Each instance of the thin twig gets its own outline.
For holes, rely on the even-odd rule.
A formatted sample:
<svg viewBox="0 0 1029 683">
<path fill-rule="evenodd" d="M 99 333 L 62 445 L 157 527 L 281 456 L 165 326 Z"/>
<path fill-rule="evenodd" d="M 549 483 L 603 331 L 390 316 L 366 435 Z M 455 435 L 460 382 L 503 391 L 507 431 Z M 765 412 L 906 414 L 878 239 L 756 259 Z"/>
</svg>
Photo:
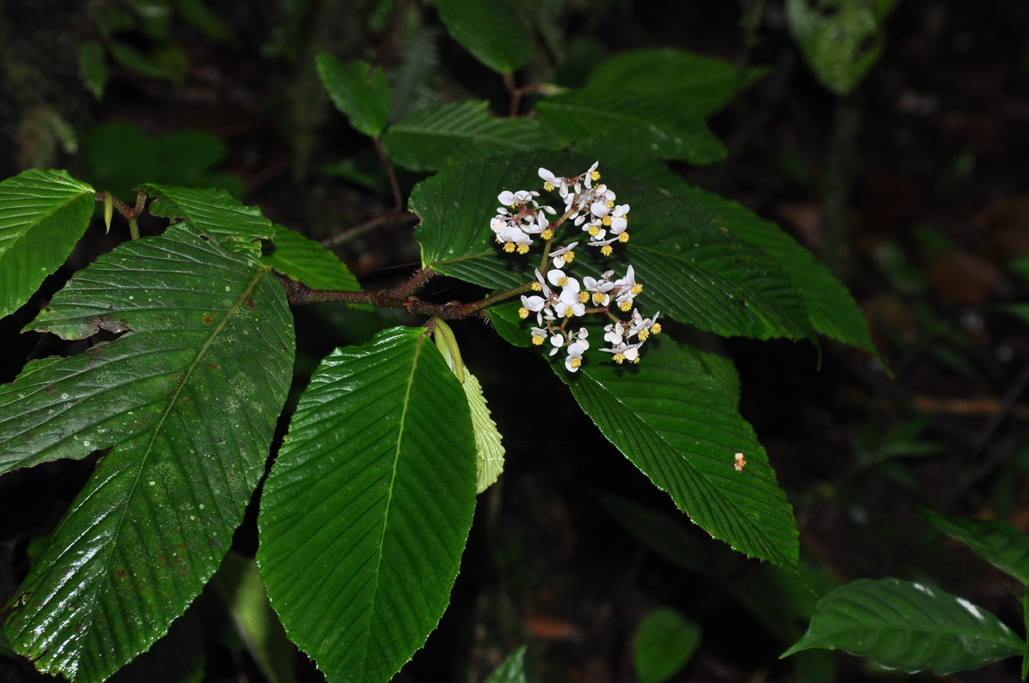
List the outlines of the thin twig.
<svg viewBox="0 0 1029 683">
<path fill-rule="evenodd" d="M 400 212 L 403 208 L 403 201 L 393 166 L 387 155 L 385 153 L 380 140 L 377 136 L 373 140 L 378 156 L 386 168 L 392 189 L 394 200 L 395 211 Z"/>
<path fill-rule="evenodd" d="M 522 94 L 522 90 L 516 87 L 512 73 L 504 73 L 504 83 L 511 95 L 511 100 L 509 112 L 509 117 L 515 117 L 517 115 Z"/>
</svg>

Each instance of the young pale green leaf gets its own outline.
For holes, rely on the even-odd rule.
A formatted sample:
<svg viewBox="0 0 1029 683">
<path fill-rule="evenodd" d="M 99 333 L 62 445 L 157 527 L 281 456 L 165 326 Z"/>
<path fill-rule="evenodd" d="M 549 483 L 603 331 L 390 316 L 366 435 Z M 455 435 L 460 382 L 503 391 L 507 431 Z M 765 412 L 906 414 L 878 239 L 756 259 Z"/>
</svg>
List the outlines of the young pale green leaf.
<svg viewBox="0 0 1029 683">
<path fill-rule="evenodd" d="M 296 680 L 294 669 L 296 648 L 288 639 L 277 615 L 271 607 L 255 561 L 231 550 L 226 555 L 219 570 L 212 579 L 213 584 L 226 607 L 241 639 L 266 678 L 272 683 L 291 683 Z"/>
<path fill-rule="evenodd" d="M 668 492 L 678 507 L 715 538 L 727 542 L 733 549 L 786 568 L 795 568 L 798 560 L 798 535 L 791 507 L 750 425 L 738 414 L 734 402 L 689 348 L 679 344 L 670 332 L 647 339 L 639 365 L 615 365 L 604 352 L 591 353 L 578 373 L 568 374 L 560 357 L 551 367 L 568 384 L 576 401 L 597 425 L 601 432 L 660 489 Z M 734 454 L 743 452 L 747 463 L 741 472 L 734 468 Z M 592 328 L 590 336 L 600 345 L 603 331 Z"/>
<path fill-rule="evenodd" d="M 259 523 L 261 543 L 257 558 L 270 598 L 291 639 L 315 661 L 330 683 L 347 680 L 385 683 L 407 662 L 436 626 L 447 605 L 474 513 L 476 480 L 475 445 L 467 401 L 456 378 L 422 328 L 394 328 L 378 334 L 366 345 L 338 349 L 323 360 L 300 400 L 278 458 L 264 486 Z"/>
<path fill-rule="evenodd" d="M 837 95 L 844 96 L 852 91 L 878 59 L 885 44 L 884 22 L 896 4 L 896 0 L 786 0 L 786 13 L 790 29 L 808 63 L 820 81 Z"/>
<path fill-rule="evenodd" d="M 918 515 L 941 531 L 966 544 L 978 555 L 1023 584 L 1029 584 L 1029 537 L 1003 521 L 997 520 L 978 520 L 940 514 L 924 507 L 918 507 Z"/>
<path fill-rule="evenodd" d="M 614 258 L 604 259 L 597 249 L 585 247 L 586 234 L 567 223 L 554 238 L 558 244 L 580 243 L 571 272 L 579 278 L 613 268 L 624 274 L 631 263 L 645 291 L 639 303 L 703 330 L 724 336 L 779 337 L 800 338 L 814 336 L 803 301 L 788 273 L 767 253 L 716 227 L 716 214 L 687 198 L 676 197 L 619 174 L 601 169 L 603 181 L 617 193 L 617 201 L 630 203 L 629 223 L 630 241 L 617 247 Z M 504 190 L 527 190 L 542 187 L 537 170 L 542 166 L 560 175 L 576 175 L 588 169 L 590 160 L 573 154 L 539 153 L 519 160 L 493 159 L 447 169 L 415 186 L 409 205 L 423 220 L 415 234 L 421 244 L 423 266 L 490 288 L 508 288 L 531 281 L 539 257 L 506 254 L 499 248 L 488 225 L 499 206 L 497 195 Z M 543 194 L 539 201 L 555 203 L 556 198 Z"/>
<path fill-rule="evenodd" d="M 876 581 L 862 579 L 843 585 L 819 600 L 808 631 L 801 639 L 784 653 L 782 658 L 809 648 L 842 649 L 852 654 L 873 656 L 881 666 L 912 673 L 929 669 L 941 676 L 958 671 L 975 669 L 1005 658 L 1022 654 L 1026 643 L 993 615 L 968 601 L 933 587 L 893 578 Z"/>
<path fill-rule="evenodd" d="M 542 149 L 553 149 L 560 146 L 560 141 L 536 119 L 524 118 L 495 118 L 487 112 L 488 101 L 463 101 L 426 108 L 398 122 L 390 127 L 383 139 L 383 147 L 388 156 L 398 164 L 415 171 L 433 171 L 467 161 L 497 155 L 515 153 L 528 153 Z"/>
<path fill-rule="evenodd" d="M 126 242 L 76 274 L 31 327 L 69 339 L 83 338 L 101 329 L 127 334 L 76 356 L 31 361 L 13 383 L 0 386 L 0 472 L 60 458 L 80 459 L 97 450 L 107 450 L 89 482 L 73 503 L 13 600 L 20 605 L 4 626 L 13 646 L 43 671 L 61 674 L 75 681 L 99 682 L 149 647 L 187 607 L 219 565 L 263 471 L 273 433 L 290 384 L 294 350 L 292 319 L 282 288 L 270 271 L 248 252 L 225 251 L 186 222 L 170 226 L 163 235 Z"/>
<path fill-rule="evenodd" d="M 169 187 L 150 183 L 141 186 L 153 199 L 148 208 L 153 215 L 167 217 L 173 220 L 186 220 L 205 235 L 223 244 L 259 253 L 261 248 L 260 240 L 271 240 L 275 235 L 275 229 L 270 221 L 255 207 L 245 206 L 222 190 Z"/>
<path fill-rule="evenodd" d="M 357 60 L 344 65 L 335 56 L 322 51 L 317 57 L 317 69 L 323 84 L 337 108 L 347 116 L 352 127 L 363 134 L 377 139 L 387 127 L 390 103 L 390 90 L 386 74 L 381 67 L 373 67 L 363 60 Z"/>
<path fill-rule="evenodd" d="M 497 73 L 509 74 L 524 65 L 532 54 L 533 46 L 531 37 L 526 27 L 513 10 L 506 0 L 492 0 L 486 3 L 479 0 L 436 0 L 434 4 L 444 25 L 451 36 L 471 53 L 480 62 Z"/>
<path fill-rule="evenodd" d="M 95 193 L 92 187 L 72 178 L 64 171 L 29 169 L 16 176 L 0 182 L 0 318 L 11 314 L 27 301 L 45 279 L 62 265 L 87 228 L 94 209 Z"/>
<path fill-rule="evenodd" d="M 700 115 L 677 99 L 656 97 L 609 88 L 586 88 L 539 101 L 536 109 L 541 119 L 564 137 L 573 140 L 595 139 L 633 147 L 644 153 L 654 153 L 664 159 L 682 159 L 694 164 L 707 164 L 723 159 L 727 153 L 719 139 L 712 133 Z"/>
<path fill-rule="evenodd" d="M 690 659 L 700 644 L 702 633 L 700 626 L 687 618 L 675 608 L 663 607 L 651 611 L 638 627 L 633 641 L 634 661 L 637 678 L 640 683 L 663 683 L 676 674 Z"/>
<path fill-rule="evenodd" d="M 486 681 L 486 683 L 527 683 L 524 667 L 524 660 L 527 646 L 523 646 L 507 657 L 494 671 Z"/>
<path fill-rule="evenodd" d="M 356 291 L 360 291 L 360 285 L 343 262 L 331 252 L 322 247 L 319 243 L 306 237 L 297 231 L 275 224 L 275 238 L 271 245 L 270 253 L 265 253 L 261 259 L 278 272 L 315 289 Z"/>
<path fill-rule="evenodd" d="M 694 110 L 703 118 L 720 110 L 736 92 L 746 87 L 766 72 L 765 68 L 742 68 L 729 62 L 709 56 L 671 48 L 653 48 L 623 51 L 604 59 L 590 72 L 586 86 L 591 90 L 605 90 L 631 93 L 650 97 L 670 99 Z"/>
<path fill-rule="evenodd" d="M 171 624 L 167 634 L 157 640 L 149 650 L 143 653 L 108 679 L 106 683 L 200 683 L 204 676 L 205 664 L 204 629 L 196 607 L 192 607 Z"/>
</svg>

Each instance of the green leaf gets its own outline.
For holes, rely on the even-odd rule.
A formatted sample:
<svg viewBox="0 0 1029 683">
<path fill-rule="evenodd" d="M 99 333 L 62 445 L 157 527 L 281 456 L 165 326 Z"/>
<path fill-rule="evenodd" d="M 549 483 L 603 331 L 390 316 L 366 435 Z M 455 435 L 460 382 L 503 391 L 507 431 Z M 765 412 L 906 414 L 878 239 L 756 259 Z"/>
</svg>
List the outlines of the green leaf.
<svg viewBox="0 0 1029 683">
<path fill-rule="evenodd" d="M 1029 324 L 1029 303 L 1019 303 L 1017 304 L 998 305 L 991 307 L 995 310 L 1007 313 L 1021 319 L 1025 323 Z"/>
<path fill-rule="evenodd" d="M 157 640 L 149 650 L 143 653 L 108 679 L 107 683 L 199 683 L 203 679 L 205 666 L 204 629 L 196 608 L 190 608 L 171 624 L 167 634 Z"/>
<path fill-rule="evenodd" d="M 297 231 L 275 224 L 275 238 L 271 245 L 272 251 L 262 257 L 263 261 L 278 272 L 315 289 L 354 291 L 360 291 L 360 285 L 350 271 L 333 253 L 325 249 L 317 242 L 306 237 Z"/>
<path fill-rule="evenodd" d="M 599 62 L 589 75 L 586 87 L 592 90 L 605 90 L 631 93 L 649 97 L 670 99 L 694 110 L 702 117 L 707 117 L 721 109 L 736 92 L 746 87 L 766 72 L 765 68 L 741 67 L 717 58 L 672 48 L 651 48 L 620 52 Z"/>
<path fill-rule="evenodd" d="M 106 62 L 102 45 L 96 40 L 86 40 L 80 45 L 77 56 L 81 77 L 87 90 L 91 92 L 97 100 L 101 100 L 107 83 L 108 75 Z"/>
<path fill-rule="evenodd" d="M 463 101 L 426 108 L 394 124 L 383 138 L 383 147 L 388 156 L 400 165 L 415 171 L 433 171 L 467 161 L 501 154 L 528 153 L 541 149 L 554 149 L 561 144 L 537 119 L 523 118 L 496 118 L 487 113 L 487 101 Z"/>
<path fill-rule="evenodd" d="M 352 127 L 367 136 L 378 138 L 386 128 L 390 103 L 390 93 L 389 84 L 384 70 L 380 67 L 374 67 L 362 60 L 357 60 L 344 65 L 335 56 L 322 51 L 317 57 L 317 69 L 323 84 L 337 108 L 347 116 Z"/>
<path fill-rule="evenodd" d="M 507 657 L 494 671 L 484 683 L 527 683 L 524 667 L 524 660 L 527 646 L 523 646 Z"/>
<path fill-rule="evenodd" d="M 978 520 L 940 514 L 924 507 L 918 507 L 918 515 L 941 531 L 966 544 L 978 555 L 1023 584 L 1029 584 L 1029 537 L 1003 521 L 997 520 Z"/>
<path fill-rule="evenodd" d="M 584 247 L 585 235 L 569 224 L 556 236 L 557 243 L 581 242 L 572 271 L 577 276 L 596 275 L 607 269 L 619 269 L 622 274 L 631 263 L 645 288 L 640 303 L 702 330 L 724 336 L 779 337 L 814 337 L 804 304 L 790 277 L 771 256 L 715 226 L 716 214 L 692 201 L 646 186 L 630 178 L 602 169 L 603 181 L 618 194 L 618 202 L 630 203 L 629 230 L 633 235 L 627 245 L 618 247 L 615 258 L 605 259 L 594 249 Z M 490 288 L 510 288 L 531 281 L 539 257 L 503 253 L 487 225 L 499 206 L 497 196 L 501 191 L 540 188 L 539 167 L 545 167 L 560 175 L 574 175 L 585 171 L 591 163 L 577 154 L 538 154 L 516 160 L 498 158 L 447 169 L 415 186 L 408 204 L 423 219 L 414 236 L 421 242 L 423 266 Z M 557 202 L 545 194 L 540 201 Z"/>
<path fill-rule="evenodd" d="M 218 567 L 264 469 L 274 429 L 290 386 L 294 349 L 292 320 L 282 287 L 269 270 L 247 252 L 225 252 L 187 223 L 170 226 L 163 235 L 126 242 L 76 274 L 31 327 L 70 339 L 83 338 L 102 329 L 125 335 L 75 356 L 31 361 L 13 383 L 0 386 L 0 472 L 60 458 L 80 459 L 97 450 L 106 450 L 94 473 L 65 516 L 11 603 L 25 604 L 10 615 L 4 628 L 16 650 L 35 660 L 37 668 L 83 682 L 99 682 L 146 649 L 179 617 Z"/>
<path fill-rule="evenodd" d="M 315 661 L 330 683 L 346 680 L 385 683 L 407 662 L 436 626 L 447 605 L 474 513 L 476 480 L 475 445 L 467 402 L 458 381 L 422 328 L 394 328 L 378 334 L 366 345 L 335 350 L 322 362 L 300 400 L 282 449 L 264 487 L 259 523 L 261 542 L 257 558 L 270 598 L 291 639 Z"/>
<path fill-rule="evenodd" d="M 238 249 L 259 253 L 261 248 L 260 240 L 271 240 L 275 235 L 275 229 L 271 222 L 263 216 L 258 208 L 243 205 L 224 191 L 209 189 L 199 190 L 170 187 L 150 183 L 140 186 L 155 199 L 148 208 L 153 215 L 186 220 L 209 237 Z"/>
<path fill-rule="evenodd" d="M 884 21 L 893 9 L 897 0 L 786 0 L 786 12 L 790 29 L 806 60 L 820 81 L 837 95 L 844 96 L 852 91 L 878 59 L 885 45 Z"/>
<path fill-rule="evenodd" d="M 531 56 L 533 48 L 532 39 L 527 29 L 506 0 L 492 0 L 488 3 L 477 0 L 435 0 L 434 4 L 444 25 L 451 36 L 471 53 L 480 62 L 497 73 L 508 74 L 523 66 Z"/>
<path fill-rule="evenodd" d="M 202 0 L 177 0 L 178 11 L 183 20 L 202 32 L 205 36 L 214 41 L 231 44 L 235 44 L 237 40 L 232 31 L 220 17 L 209 9 Z"/>
<path fill-rule="evenodd" d="M 88 226 L 94 210 L 95 199 L 93 187 L 72 178 L 64 171 L 29 169 L 0 183 L 0 318 L 11 314 L 26 302 L 46 278 L 62 265 Z"/>
<path fill-rule="evenodd" d="M 535 108 L 540 118 L 565 138 L 576 140 L 594 139 L 633 147 L 644 153 L 653 153 L 664 159 L 682 159 L 694 164 L 708 164 L 725 158 L 726 150 L 698 113 L 674 99 L 648 96 L 614 89 L 597 89 L 587 88 L 541 100 Z"/>
<path fill-rule="evenodd" d="M 975 669 L 1008 657 L 1022 654 L 1026 643 L 992 614 L 965 600 L 933 587 L 892 578 L 877 581 L 862 579 L 843 585 L 819 600 L 808 631 L 801 639 L 784 653 L 782 658 L 809 648 L 842 649 L 852 654 L 873 656 L 880 666 L 912 673 L 929 669 L 941 676 L 958 671 Z"/>
<path fill-rule="evenodd" d="M 676 674 L 690 659 L 700 644 L 702 632 L 700 626 L 687 618 L 675 608 L 663 607 L 651 611 L 638 627 L 633 644 L 635 669 L 639 683 L 663 683 Z"/>
<path fill-rule="evenodd" d="M 248 651 L 270 683 L 291 683 L 296 680 L 293 666 L 297 648 L 289 641 L 276 613 L 271 607 L 255 561 L 231 550 L 226 555 L 219 570 L 214 576 L 212 581 L 221 599 L 225 603 L 238 632 Z"/>
<path fill-rule="evenodd" d="M 128 44 L 113 40 L 108 42 L 107 47 L 112 58 L 116 63 L 125 68 L 147 77 L 172 80 L 175 76 L 152 59 L 146 56 Z"/>
</svg>

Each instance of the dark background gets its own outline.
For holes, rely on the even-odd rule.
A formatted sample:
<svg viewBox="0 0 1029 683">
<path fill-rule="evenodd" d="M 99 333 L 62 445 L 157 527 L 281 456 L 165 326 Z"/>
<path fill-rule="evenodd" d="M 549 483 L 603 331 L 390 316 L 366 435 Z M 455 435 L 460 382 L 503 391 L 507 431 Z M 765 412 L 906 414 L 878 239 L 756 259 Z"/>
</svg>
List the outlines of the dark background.
<svg viewBox="0 0 1029 683">
<path fill-rule="evenodd" d="M 1029 400 L 1021 395 L 1029 377 L 1029 329 L 998 305 L 1029 301 L 1028 286 L 1004 265 L 1029 253 L 1029 7 L 1023 0 L 902 0 L 887 23 L 887 50 L 859 87 L 843 103 L 816 80 L 789 34 L 781 1 L 767 0 L 746 62 L 770 71 L 710 121 L 729 149 L 728 160 L 708 167 L 676 166 L 687 181 L 738 201 L 780 224 L 817 255 L 825 237 L 827 193 L 841 198 L 845 255 L 832 264 L 867 315 L 876 343 L 895 379 L 860 352 L 824 341 L 819 354 L 810 343 L 727 341 L 743 379 L 742 413 L 754 426 L 796 511 L 805 568 L 841 581 L 891 576 L 928 581 L 985 607 L 1021 633 L 1020 590 L 963 547 L 942 537 L 914 514 L 917 505 L 971 517 L 997 517 L 1029 532 Z M 455 325 L 467 362 L 481 380 L 509 452 L 502 481 L 482 496 L 451 607 L 428 644 L 400 674 L 404 681 L 478 681 L 517 646 L 528 642 L 530 677 L 542 681 L 632 681 L 632 638 L 637 624 L 655 606 L 672 605 L 703 626 L 702 646 L 675 681 L 805 680 L 790 660 L 778 661 L 785 642 L 725 591 L 726 582 L 746 581 L 760 565 L 742 561 L 720 579 L 685 570 L 639 543 L 600 502 L 597 491 L 613 493 L 672 516 L 717 558 L 719 550 L 606 441 L 530 351 L 511 349 L 478 322 Z M 231 31 L 232 40 L 216 41 L 174 16 L 165 41 L 187 57 L 178 81 L 149 77 L 113 63 L 102 102 L 84 89 L 75 54 L 83 41 L 97 38 L 96 13 L 105 2 L 0 2 L 0 177 L 34 166 L 64 168 L 88 180 L 95 169 L 61 140 L 54 115 L 80 140 L 99 122 L 130 122 L 155 139 L 186 129 L 206 130 L 226 143 L 225 159 L 212 170 L 235 177 L 245 202 L 258 205 L 269 218 L 322 240 L 392 209 L 391 194 L 325 173 L 324 166 L 348 157 L 374 161 L 369 144 L 330 106 L 312 66 L 318 50 L 394 67 L 409 26 L 395 20 L 402 13 L 424 26 L 440 25 L 431 6 L 363 0 L 209 0 L 206 4 Z M 568 0 L 559 14 L 564 58 L 541 51 L 517 77 L 577 84 L 596 57 L 638 47 L 675 46 L 734 61 L 744 57 L 743 2 L 724 0 L 629 2 Z M 93 469 L 89 461 L 49 463 L 0 477 L 0 598 L 7 599 L 27 570 L 30 541 L 47 534 Z M 108 237 L 96 221 L 65 269 L 27 307 L 0 323 L 0 381 L 10 381 L 28 357 L 73 351 L 38 335 L 16 333 L 70 273 L 129 236 L 118 218 Z M 410 222 L 363 233 L 337 251 L 367 288 L 394 284 L 418 264 Z M 297 311 L 299 376 L 334 346 L 363 341 L 383 320 L 344 318 L 323 307 Z M 509 102 L 500 80 L 440 32 L 440 66 L 435 86 L 442 100 L 485 96 L 501 114 Z M 248 656 L 211 643 L 208 681 L 261 681 Z M 896 677 L 848 655 L 838 654 L 828 679 L 848 681 Z M 1012 660 L 950 678 L 965 681 L 1016 681 L 1019 662 Z M 237 535 L 236 549 L 252 555 L 256 540 L 253 510 Z M 441 279 L 426 294 L 443 300 L 476 295 Z M 154 49 L 154 39 L 135 28 L 120 36 L 141 50 Z M 30 675 L 0 661 L 0 677 L 29 681 Z M 312 665 L 300 662 L 301 681 L 320 680 Z M 518 4 L 529 17 L 543 4 L 526 0 Z M 421 176 L 400 174 L 405 193 Z M 855 123 L 849 138 L 840 131 L 842 116 Z"/>
</svg>

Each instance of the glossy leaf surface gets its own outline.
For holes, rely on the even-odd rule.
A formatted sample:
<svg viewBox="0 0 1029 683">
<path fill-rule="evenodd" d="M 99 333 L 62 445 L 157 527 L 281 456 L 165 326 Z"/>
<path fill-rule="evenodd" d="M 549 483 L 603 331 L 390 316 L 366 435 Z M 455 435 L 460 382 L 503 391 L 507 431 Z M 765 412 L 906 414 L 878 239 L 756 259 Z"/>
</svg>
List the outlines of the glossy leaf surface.
<svg viewBox="0 0 1029 683">
<path fill-rule="evenodd" d="M 726 151 L 719 139 L 712 133 L 699 114 L 676 99 L 656 97 L 606 88 L 578 90 L 539 101 L 536 108 L 540 118 L 565 138 L 573 140 L 594 139 L 637 149 L 667 159 L 683 159 L 695 164 L 707 164 L 724 158 Z"/>
<path fill-rule="evenodd" d="M 432 171 L 471 160 L 509 153 L 529 153 L 541 149 L 552 149 L 560 145 L 557 138 L 535 119 L 525 118 L 497 118 L 488 113 L 486 101 L 463 101 L 426 108 L 398 122 L 390 127 L 383 139 L 383 147 L 389 157 L 402 166 L 415 171 Z"/>
<path fill-rule="evenodd" d="M 290 385 L 294 348 L 292 320 L 282 288 L 269 270 L 247 252 L 225 252 L 188 223 L 179 223 L 161 235 L 125 243 L 76 274 L 31 327 L 70 339 L 84 338 L 102 329 L 126 335 L 74 356 L 31 361 L 13 383 L 0 386 L 0 472 L 59 458 L 80 459 L 99 449 L 108 449 L 13 600 L 25 603 L 9 617 L 4 628 L 16 650 L 34 659 L 41 671 L 58 672 L 75 681 L 100 681 L 150 646 L 187 607 L 219 565 L 263 470 L 274 428 Z"/>
<path fill-rule="evenodd" d="M 386 682 L 407 662 L 435 627 L 448 604 L 474 511 L 476 479 L 475 446 L 469 412 L 462 387 L 422 328 L 395 328 L 382 332 L 363 346 L 338 349 L 324 359 L 302 396 L 280 454 L 264 487 L 259 523 L 261 543 L 257 558 L 271 601 L 291 638 L 314 660 L 330 681 Z"/>
<path fill-rule="evenodd" d="M 445 27 L 452 37 L 463 46 L 479 61 L 493 71 L 503 74 L 509 74 L 525 64 L 532 54 L 533 46 L 530 33 L 506 0 L 492 0 L 486 3 L 479 0 L 437 0 L 434 4 Z"/>
<path fill-rule="evenodd" d="M 261 248 L 260 241 L 272 239 L 276 233 L 272 223 L 260 213 L 259 209 L 241 204 L 225 191 L 205 189 L 189 189 L 151 184 L 146 184 L 141 187 L 154 199 L 147 208 L 153 215 L 189 221 L 192 225 L 206 235 L 215 239 L 226 248 L 243 249 L 259 253 Z"/>
<path fill-rule="evenodd" d="M 94 210 L 94 191 L 92 187 L 72 178 L 62 171 L 31 169 L 0 182 L 0 318 L 12 313 L 28 301 L 45 279 L 62 265 L 88 226 Z"/>
<path fill-rule="evenodd" d="M 267 252 L 263 255 L 262 260 L 278 272 L 315 289 L 357 291 L 362 288 L 344 263 L 331 252 L 322 247 L 319 243 L 306 237 L 297 231 L 275 224 L 275 238 Z"/>
<path fill-rule="evenodd" d="M 648 97 L 669 98 L 705 117 L 721 109 L 737 91 L 747 86 L 764 73 L 764 69 L 754 68 L 741 69 L 735 64 L 709 56 L 671 48 L 652 48 L 621 51 L 599 62 L 589 74 L 586 87 L 592 90 L 607 90 L 632 93 Z"/>
<path fill-rule="evenodd" d="M 933 587 L 893 578 L 876 581 L 862 579 L 843 585 L 819 600 L 808 631 L 783 657 L 811 648 L 842 649 L 852 654 L 873 656 L 882 667 L 901 669 L 909 673 L 931 669 L 938 675 L 945 675 L 958 671 L 975 669 L 1008 657 L 1022 654 L 1026 643 L 989 612 L 965 600 Z"/>
<path fill-rule="evenodd" d="M 390 103 L 390 90 L 386 74 L 381 67 L 373 67 L 363 60 L 357 60 L 344 65 L 330 53 L 323 52 L 318 55 L 316 63 L 318 72 L 323 84 L 336 107 L 347 116 L 352 127 L 365 135 L 372 137 L 379 137 L 387 126 Z"/>
<path fill-rule="evenodd" d="M 966 544 L 978 555 L 1023 584 L 1029 584 L 1029 537 L 1005 522 L 998 520 L 980 520 L 940 514 L 921 506 L 917 511 L 921 518 L 945 533 Z"/>
</svg>

